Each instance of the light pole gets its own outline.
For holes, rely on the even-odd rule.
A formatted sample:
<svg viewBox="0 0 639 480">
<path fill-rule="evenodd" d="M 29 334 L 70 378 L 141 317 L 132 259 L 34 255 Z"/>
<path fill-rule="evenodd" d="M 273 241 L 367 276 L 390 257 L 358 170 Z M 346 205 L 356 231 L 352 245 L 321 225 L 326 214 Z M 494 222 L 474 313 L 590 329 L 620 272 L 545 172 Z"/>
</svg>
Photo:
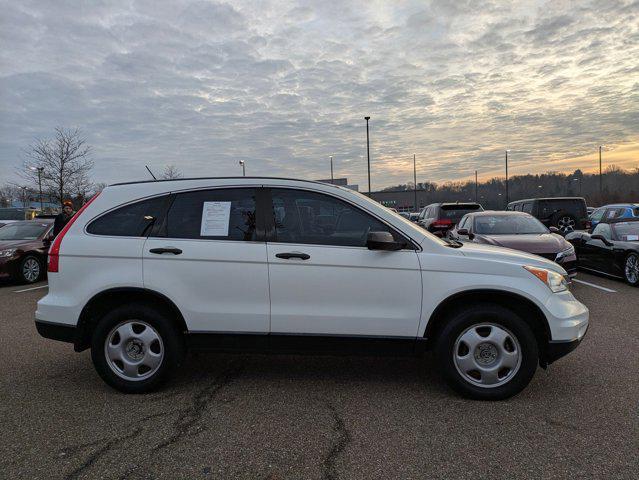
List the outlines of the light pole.
<svg viewBox="0 0 639 480">
<path fill-rule="evenodd" d="M 331 184 L 334 184 L 333 166 L 333 157 L 331 154 L 330 158 L 330 162 L 331 176 Z"/>
<path fill-rule="evenodd" d="M 369 134 L 369 124 L 370 116 L 365 116 L 366 124 L 366 128 L 367 150 L 367 155 L 368 177 L 368 191 L 370 197 L 371 191 L 371 186 L 370 165 L 370 155 Z"/>
<path fill-rule="evenodd" d="M 27 187 L 26 186 L 22 186 L 20 187 L 22 190 L 22 198 L 23 208 L 26 208 L 27 195 L 26 191 Z"/>
<path fill-rule="evenodd" d="M 38 173 L 39 196 L 41 211 L 42 214 L 44 211 L 43 205 L 42 188 L 41 176 L 44 169 L 44 167 L 28 167 L 33 171 L 37 171 Z"/>
<path fill-rule="evenodd" d="M 245 167 L 245 162 L 244 160 L 240 160 L 238 164 L 242 166 L 243 176 L 246 176 Z"/>
<path fill-rule="evenodd" d="M 475 172 L 475 203 L 478 203 L 478 173 L 476 169 Z"/>
<path fill-rule="evenodd" d="M 599 183 L 600 189 L 599 187 L 600 193 L 600 200 L 601 202 L 603 198 L 602 177 L 602 147 L 600 144 L 599 149 Z"/>
<path fill-rule="evenodd" d="M 506 204 L 510 203 L 509 202 L 509 198 L 508 177 L 508 154 L 509 150 L 505 150 L 505 175 L 506 177 L 505 184 Z"/>
<path fill-rule="evenodd" d="M 573 178 L 573 181 L 579 181 L 579 196 L 581 197 L 582 192 L 581 183 L 581 178 L 580 178 L 576 177 L 578 178 Z"/>
<path fill-rule="evenodd" d="M 415 153 L 413 157 L 414 169 L 414 212 L 417 212 L 419 209 L 417 199 L 417 192 L 416 171 L 416 157 Z"/>
</svg>

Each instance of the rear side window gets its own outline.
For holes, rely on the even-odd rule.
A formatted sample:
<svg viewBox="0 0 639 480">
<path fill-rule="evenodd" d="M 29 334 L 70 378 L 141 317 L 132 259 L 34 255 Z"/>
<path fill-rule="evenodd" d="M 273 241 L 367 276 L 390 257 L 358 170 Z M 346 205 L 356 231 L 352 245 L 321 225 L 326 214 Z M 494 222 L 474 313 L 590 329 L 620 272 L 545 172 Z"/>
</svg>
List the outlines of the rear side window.
<svg viewBox="0 0 639 480">
<path fill-rule="evenodd" d="M 166 236 L 170 238 L 204 239 L 215 240 L 248 241 L 256 241 L 256 191 L 252 188 L 239 188 L 235 189 L 217 189 L 189 192 L 177 194 L 167 214 L 166 225 Z"/>
<path fill-rule="evenodd" d="M 156 220 L 162 216 L 167 195 L 141 201 L 123 206 L 112 211 L 91 222 L 87 228 L 88 233 L 96 235 L 116 236 L 139 237 L 147 235 L 150 229 Z"/>
<path fill-rule="evenodd" d="M 523 204 L 522 205 L 521 211 L 532 214 L 533 208 L 533 204 L 532 202 L 528 202 Z"/>
</svg>

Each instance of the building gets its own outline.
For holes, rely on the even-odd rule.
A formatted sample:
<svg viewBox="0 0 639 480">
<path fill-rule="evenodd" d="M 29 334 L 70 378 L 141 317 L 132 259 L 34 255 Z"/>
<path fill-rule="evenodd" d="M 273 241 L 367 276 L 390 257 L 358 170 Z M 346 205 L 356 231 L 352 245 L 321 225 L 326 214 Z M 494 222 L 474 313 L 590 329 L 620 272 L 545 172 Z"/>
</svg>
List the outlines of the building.
<svg viewBox="0 0 639 480">
<path fill-rule="evenodd" d="M 333 180 L 329 179 L 316 180 L 316 181 L 324 183 L 336 185 L 351 189 L 355 191 L 359 191 L 359 186 L 357 185 L 349 185 L 348 182 L 347 178 L 334 178 Z"/>
</svg>

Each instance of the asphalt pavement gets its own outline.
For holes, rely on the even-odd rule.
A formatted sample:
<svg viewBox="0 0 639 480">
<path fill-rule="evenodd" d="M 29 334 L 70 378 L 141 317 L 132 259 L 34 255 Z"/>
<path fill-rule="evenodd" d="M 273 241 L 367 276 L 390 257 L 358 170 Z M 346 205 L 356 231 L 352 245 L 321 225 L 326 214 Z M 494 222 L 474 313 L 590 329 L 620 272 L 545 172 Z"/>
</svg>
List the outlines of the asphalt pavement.
<svg viewBox="0 0 639 480">
<path fill-rule="evenodd" d="M 396 479 L 637 478 L 639 463 L 639 290 L 614 280 L 580 273 L 578 279 L 593 284 L 573 283 L 572 290 L 591 310 L 591 327 L 581 347 L 546 370 L 539 369 L 529 387 L 513 399 L 493 403 L 470 401 L 458 397 L 439 380 L 431 354 L 424 359 L 397 358 L 192 354 L 173 381 L 157 393 L 139 396 L 119 394 L 105 385 L 93 369 L 88 351 L 76 355 L 70 345 L 43 339 L 37 334 L 33 321 L 36 301 L 46 293 L 45 283 L 31 287 L 0 283 L 0 478 L 87 479 L 215 478 L 224 479 Z"/>
</svg>

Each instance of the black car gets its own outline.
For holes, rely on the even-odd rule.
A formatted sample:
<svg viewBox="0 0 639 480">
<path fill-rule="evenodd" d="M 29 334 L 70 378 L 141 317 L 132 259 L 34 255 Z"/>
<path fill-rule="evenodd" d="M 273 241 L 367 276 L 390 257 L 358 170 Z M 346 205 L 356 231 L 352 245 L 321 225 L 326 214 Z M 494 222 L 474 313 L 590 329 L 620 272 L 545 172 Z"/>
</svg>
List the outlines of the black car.
<svg viewBox="0 0 639 480">
<path fill-rule="evenodd" d="M 579 268 L 589 270 L 624 279 L 633 286 L 639 286 L 639 219 L 616 219 L 606 223 L 599 223 L 591 234 L 584 232 L 573 232 L 564 237 L 575 247 Z"/>
<path fill-rule="evenodd" d="M 420 213 L 416 223 L 430 232 L 440 236 L 446 236 L 447 231 L 453 228 L 459 222 L 462 217 L 468 213 L 482 211 L 484 210 L 480 204 L 476 203 L 436 203 L 426 206 Z"/>
<path fill-rule="evenodd" d="M 547 227 L 557 227 L 563 235 L 576 230 L 588 230 L 590 226 L 585 198 L 579 197 L 557 197 L 555 198 L 534 198 L 515 201 L 508 204 L 507 210 L 514 211 L 521 211 L 532 215 L 537 218 Z"/>
</svg>

